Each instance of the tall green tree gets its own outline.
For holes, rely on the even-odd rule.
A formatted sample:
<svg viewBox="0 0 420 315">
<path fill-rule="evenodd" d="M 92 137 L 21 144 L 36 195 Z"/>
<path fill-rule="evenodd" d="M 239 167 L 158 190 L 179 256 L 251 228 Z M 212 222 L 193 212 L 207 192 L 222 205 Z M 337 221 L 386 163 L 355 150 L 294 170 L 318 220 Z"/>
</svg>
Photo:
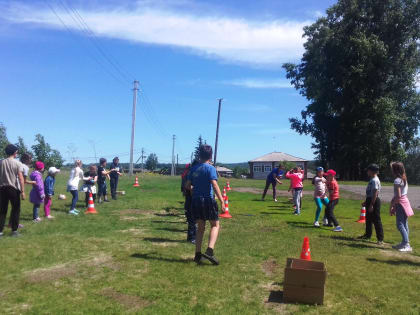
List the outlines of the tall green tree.
<svg viewBox="0 0 420 315">
<path fill-rule="evenodd" d="M 339 0 L 337 4 L 327 10 L 327 16 L 319 19 L 313 24 L 304 28 L 305 44 L 305 52 L 300 64 L 284 64 L 287 76 L 298 91 L 309 100 L 309 104 L 301 114 L 301 118 L 290 118 L 291 128 L 302 134 L 311 135 L 314 139 L 313 147 L 324 165 L 337 168 L 342 177 L 353 179 L 362 177 L 364 168 L 372 161 L 386 167 L 391 160 L 403 159 L 406 151 L 411 147 L 419 126 L 420 112 L 420 98 L 415 87 L 416 74 L 418 74 L 420 62 L 419 46 L 420 28 L 420 2 L 416 0 Z"/>
<path fill-rule="evenodd" d="M 7 137 L 7 132 L 6 128 L 3 123 L 0 122 L 0 158 L 4 158 L 6 157 L 5 150 L 6 147 L 9 143 L 9 141 Z"/>
<path fill-rule="evenodd" d="M 32 155 L 32 153 L 31 151 L 26 145 L 23 138 L 19 136 L 18 138 L 18 142 L 16 144 L 19 150 L 19 155 L 21 155 L 27 153 Z"/>
<path fill-rule="evenodd" d="M 147 157 L 145 165 L 147 170 L 153 171 L 157 168 L 158 162 L 158 158 L 156 154 L 154 153 L 152 153 Z"/>
<path fill-rule="evenodd" d="M 45 140 L 44 136 L 37 134 L 35 137 L 35 143 L 32 147 L 33 153 L 36 160 L 44 162 L 46 169 L 52 166 L 58 167 L 59 168 L 63 165 L 64 161 L 59 151 L 51 148 L 51 147 Z"/>
<path fill-rule="evenodd" d="M 199 160 L 199 149 L 201 145 L 205 144 L 205 142 L 202 137 L 201 135 L 200 135 L 197 140 L 196 145 L 194 152 L 194 158 L 195 160 Z"/>
</svg>

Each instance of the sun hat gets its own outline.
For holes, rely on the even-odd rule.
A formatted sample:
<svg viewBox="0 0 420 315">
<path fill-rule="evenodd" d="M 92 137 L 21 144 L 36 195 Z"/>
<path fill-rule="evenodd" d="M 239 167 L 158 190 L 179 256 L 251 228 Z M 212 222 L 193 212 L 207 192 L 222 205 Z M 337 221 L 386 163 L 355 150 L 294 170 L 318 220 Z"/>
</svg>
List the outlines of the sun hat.
<svg viewBox="0 0 420 315">
<path fill-rule="evenodd" d="M 38 162 L 35 162 L 35 169 L 39 171 L 43 169 L 44 169 L 44 163 L 40 161 L 36 161 Z"/>
<path fill-rule="evenodd" d="M 327 175 L 329 175 L 336 176 L 336 172 L 332 169 L 331 169 L 327 171 L 326 174 Z"/>
<path fill-rule="evenodd" d="M 51 167 L 48 169 L 48 173 L 51 174 L 55 174 L 60 172 L 60 169 L 58 169 L 55 167 Z"/>
</svg>

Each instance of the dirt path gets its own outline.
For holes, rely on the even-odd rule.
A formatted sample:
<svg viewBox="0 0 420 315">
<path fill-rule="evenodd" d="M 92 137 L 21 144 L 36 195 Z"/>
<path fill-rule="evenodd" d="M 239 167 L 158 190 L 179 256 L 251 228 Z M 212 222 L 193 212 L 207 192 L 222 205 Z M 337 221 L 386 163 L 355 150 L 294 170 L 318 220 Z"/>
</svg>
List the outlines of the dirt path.
<svg viewBox="0 0 420 315">
<path fill-rule="evenodd" d="M 364 200 L 366 186 L 356 185 L 340 185 L 340 187 L 343 192 L 343 197 L 354 199 Z M 409 187 L 409 192 L 408 196 L 411 203 L 412 207 L 416 209 L 420 209 L 420 187 Z M 385 202 L 390 202 L 393 196 L 393 186 L 383 186 L 380 194 L 380 198 Z M 258 194 L 260 195 L 263 193 L 263 189 L 250 187 L 236 187 L 231 190 L 239 192 Z M 290 196 L 289 192 L 282 190 L 278 190 L 277 193 L 278 196 Z M 267 195 L 271 194 L 271 188 L 267 194 Z M 308 192 L 306 190 L 305 194 L 306 196 Z"/>
</svg>

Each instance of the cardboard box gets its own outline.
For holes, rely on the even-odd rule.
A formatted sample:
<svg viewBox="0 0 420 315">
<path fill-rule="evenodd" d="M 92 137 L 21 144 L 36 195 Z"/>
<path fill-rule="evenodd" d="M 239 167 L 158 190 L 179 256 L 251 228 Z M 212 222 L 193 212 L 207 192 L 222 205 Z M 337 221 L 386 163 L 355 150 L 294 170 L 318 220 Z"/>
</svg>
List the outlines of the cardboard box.
<svg viewBox="0 0 420 315">
<path fill-rule="evenodd" d="M 284 284 L 283 301 L 286 303 L 295 303 L 316 304 L 323 305 L 325 285 L 327 273 L 324 263 L 297 259 L 288 258 L 287 261 L 285 271 Z"/>
</svg>

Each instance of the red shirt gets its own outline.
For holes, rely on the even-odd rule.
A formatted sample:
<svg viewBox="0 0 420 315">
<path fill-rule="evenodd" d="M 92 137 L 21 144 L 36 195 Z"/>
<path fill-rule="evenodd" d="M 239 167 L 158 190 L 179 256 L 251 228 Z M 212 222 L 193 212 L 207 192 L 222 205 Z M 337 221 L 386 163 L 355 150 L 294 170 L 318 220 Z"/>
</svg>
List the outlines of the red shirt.
<svg viewBox="0 0 420 315">
<path fill-rule="evenodd" d="M 328 191 L 329 189 L 330 200 L 336 200 L 340 198 L 339 193 L 339 187 L 338 183 L 334 178 L 332 181 L 327 183 Z"/>
</svg>

